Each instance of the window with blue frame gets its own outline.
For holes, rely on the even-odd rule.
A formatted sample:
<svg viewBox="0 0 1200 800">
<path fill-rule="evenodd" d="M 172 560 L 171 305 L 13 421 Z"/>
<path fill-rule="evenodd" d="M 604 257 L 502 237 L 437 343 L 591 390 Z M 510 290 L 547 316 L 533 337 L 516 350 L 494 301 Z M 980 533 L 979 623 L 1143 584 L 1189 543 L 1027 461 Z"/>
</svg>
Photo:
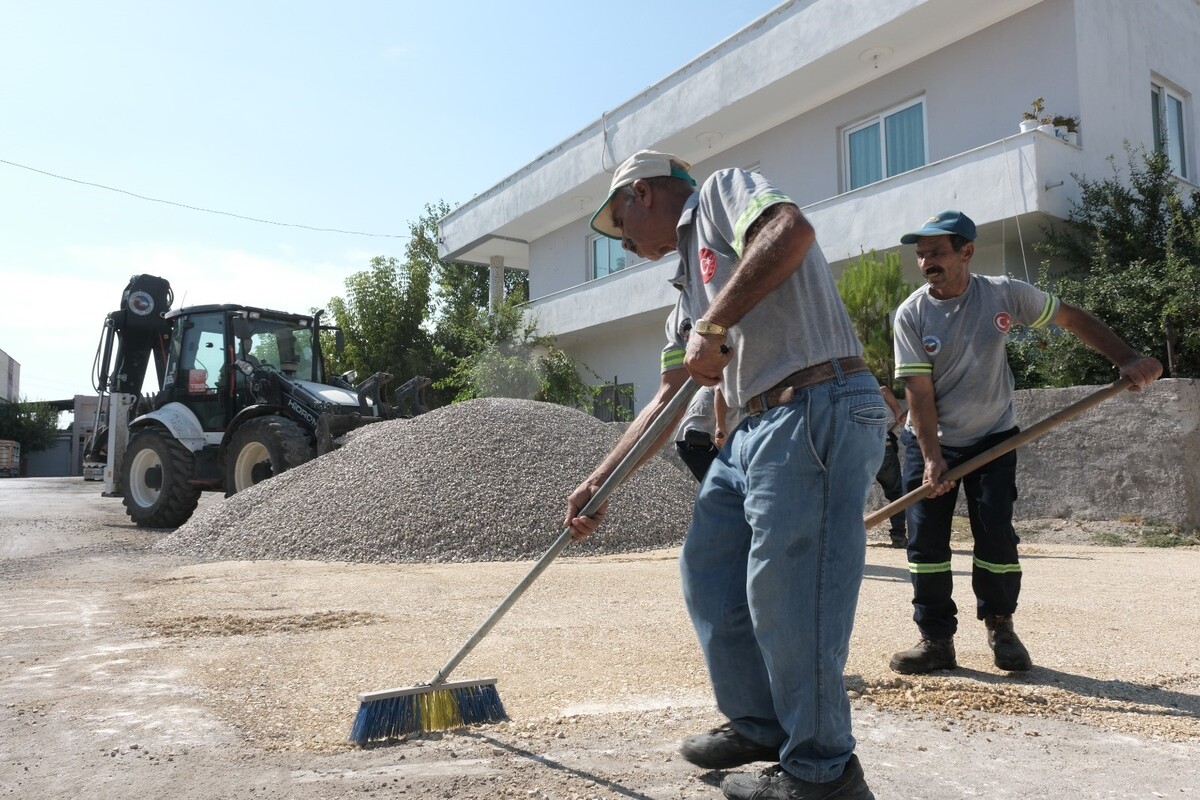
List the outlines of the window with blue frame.
<svg viewBox="0 0 1200 800">
<path fill-rule="evenodd" d="M 1188 155 L 1185 100 L 1181 94 L 1159 84 L 1152 83 L 1152 118 L 1155 152 L 1166 152 L 1170 162 L 1172 173 L 1182 178 L 1190 178 L 1187 161 Z"/>
<path fill-rule="evenodd" d="M 877 181 L 923 166 L 927 163 L 927 153 L 924 117 L 924 103 L 922 99 L 889 109 L 844 129 L 843 140 L 846 173 L 845 180 L 847 190 L 853 190 Z"/>
</svg>

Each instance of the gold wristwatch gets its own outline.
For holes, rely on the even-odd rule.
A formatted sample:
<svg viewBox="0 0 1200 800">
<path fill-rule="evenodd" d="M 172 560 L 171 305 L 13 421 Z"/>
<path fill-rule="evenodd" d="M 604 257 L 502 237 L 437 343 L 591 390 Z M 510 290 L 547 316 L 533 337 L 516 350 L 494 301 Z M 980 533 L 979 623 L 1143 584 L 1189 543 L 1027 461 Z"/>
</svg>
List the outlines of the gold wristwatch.
<svg viewBox="0 0 1200 800">
<path fill-rule="evenodd" d="M 728 334 L 728 327 L 717 324 L 704 319 L 697 319 L 693 326 L 693 330 L 698 334 L 703 335 L 714 334 L 724 336 Z"/>
</svg>

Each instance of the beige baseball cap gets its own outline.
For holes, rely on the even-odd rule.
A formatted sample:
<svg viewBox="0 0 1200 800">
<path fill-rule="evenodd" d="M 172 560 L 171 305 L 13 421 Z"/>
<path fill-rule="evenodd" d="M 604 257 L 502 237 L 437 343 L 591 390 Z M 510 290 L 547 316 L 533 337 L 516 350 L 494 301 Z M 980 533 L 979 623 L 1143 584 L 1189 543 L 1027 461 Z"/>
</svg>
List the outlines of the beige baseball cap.
<svg viewBox="0 0 1200 800">
<path fill-rule="evenodd" d="M 631 156 L 622 163 L 615 172 L 611 183 L 609 195 L 591 218 L 590 225 L 592 229 L 605 236 L 615 239 L 622 239 L 621 231 L 612 224 L 608 208 L 618 190 L 640 179 L 671 176 L 683 179 L 694 187 L 696 182 L 689 172 L 691 164 L 673 155 L 649 150 L 642 150 Z"/>
</svg>

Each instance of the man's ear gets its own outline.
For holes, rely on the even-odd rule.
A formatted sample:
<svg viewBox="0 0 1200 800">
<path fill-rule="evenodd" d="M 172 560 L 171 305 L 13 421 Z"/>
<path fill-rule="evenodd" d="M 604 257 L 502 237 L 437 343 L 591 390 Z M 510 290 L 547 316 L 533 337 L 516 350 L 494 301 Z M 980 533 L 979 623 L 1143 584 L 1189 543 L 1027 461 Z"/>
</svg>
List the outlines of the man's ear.
<svg viewBox="0 0 1200 800">
<path fill-rule="evenodd" d="M 651 203 L 653 195 L 653 190 L 649 183 L 643 179 L 638 179 L 632 185 L 637 201 L 642 204 L 647 206 Z"/>
<path fill-rule="evenodd" d="M 965 261 L 969 261 L 973 257 L 974 251 L 974 242 L 967 242 L 963 247 L 960 252 Z"/>
</svg>

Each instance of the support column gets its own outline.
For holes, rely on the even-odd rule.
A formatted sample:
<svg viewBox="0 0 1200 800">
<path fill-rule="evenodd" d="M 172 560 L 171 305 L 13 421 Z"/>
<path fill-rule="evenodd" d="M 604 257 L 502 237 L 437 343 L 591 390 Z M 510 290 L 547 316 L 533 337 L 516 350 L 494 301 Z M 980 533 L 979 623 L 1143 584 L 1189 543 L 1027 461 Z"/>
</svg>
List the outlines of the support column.
<svg viewBox="0 0 1200 800">
<path fill-rule="evenodd" d="M 504 256 L 490 256 L 489 285 L 489 306 L 492 312 L 497 312 L 504 299 Z"/>
</svg>

